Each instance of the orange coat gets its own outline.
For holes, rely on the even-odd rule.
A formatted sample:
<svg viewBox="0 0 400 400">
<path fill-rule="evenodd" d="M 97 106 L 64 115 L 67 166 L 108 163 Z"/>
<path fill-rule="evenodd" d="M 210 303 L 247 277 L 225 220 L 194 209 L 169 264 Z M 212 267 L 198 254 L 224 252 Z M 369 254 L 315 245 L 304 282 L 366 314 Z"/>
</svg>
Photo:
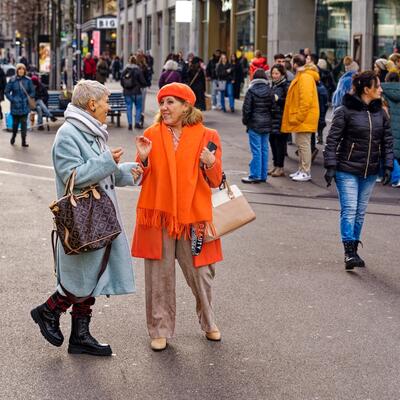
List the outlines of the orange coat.
<svg viewBox="0 0 400 400">
<path fill-rule="evenodd" d="M 311 133 L 316 132 L 318 128 L 319 112 L 319 107 L 318 94 L 316 84 L 319 80 L 319 74 L 314 70 L 306 67 L 303 71 L 299 71 L 296 75 L 289 88 L 286 99 L 284 111 L 282 119 L 281 132 L 288 133 Z"/>
<path fill-rule="evenodd" d="M 132 246 L 132 256 L 149 259 L 162 259 L 162 230 L 166 229 L 170 237 L 189 237 L 191 224 L 198 222 L 204 222 L 212 227 L 211 187 L 218 187 L 222 179 L 221 146 L 219 135 L 216 131 L 206 128 L 201 124 L 183 128 L 179 145 L 175 152 L 171 134 L 165 124 L 159 123 L 150 126 L 143 135 L 152 141 L 152 149 L 149 156 L 147 167 L 143 167 L 144 171 L 142 183 L 142 189 L 138 200 L 136 224 Z M 220 239 L 212 242 L 204 244 L 200 254 L 193 257 L 194 266 L 199 267 L 223 260 Z M 212 168 L 204 169 L 200 167 L 200 153 L 210 140 L 217 145 L 216 160 Z"/>
</svg>

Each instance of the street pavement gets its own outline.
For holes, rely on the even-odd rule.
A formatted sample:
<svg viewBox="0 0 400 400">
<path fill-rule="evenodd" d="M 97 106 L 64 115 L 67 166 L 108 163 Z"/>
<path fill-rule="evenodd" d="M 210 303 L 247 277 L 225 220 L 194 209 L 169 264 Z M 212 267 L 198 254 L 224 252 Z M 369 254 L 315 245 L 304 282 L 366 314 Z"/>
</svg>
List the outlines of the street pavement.
<svg viewBox="0 0 400 400">
<path fill-rule="evenodd" d="M 50 131 L 29 132 L 29 149 L 21 148 L 19 136 L 15 146 L 9 145 L 10 133 L 2 130 L 0 134 L 0 308 L 1 316 L 0 399 L 25 400 L 67 399 L 108 400 L 173 400 L 400 400 L 400 278 L 398 244 L 400 215 L 398 190 L 377 185 L 368 210 L 363 237 L 364 247 L 360 251 L 368 267 L 348 273 L 344 271 L 338 220 L 338 204 L 334 186 L 327 189 L 323 181 L 322 148 L 312 169 L 313 182 L 295 183 L 286 178 L 271 178 L 264 184 L 245 186 L 239 180 L 246 174 L 250 158 L 246 136 L 239 110 L 235 114 L 210 111 L 205 113 L 205 125 L 219 130 L 222 140 L 224 168 L 229 180 L 244 190 L 257 215 L 256 221 L 222 239 L 225 260 L 217 265 L 214 306 L 223 341 L 219 343 L 207 342 L 196 321 L 194 300 L 179 271 L 177 275 L 177 313 L 176 334 L 166 351 L 157 354 L 150 350 L 145 321 L 143 260 L 134 260 L 137 294 L 98 299 L 94 308 L 91 328 L 95 337 L 111 344 L 115 355 L 109 359 L 68 355 L 66 350 L 70 326 L 70 314 L 63 315 L 61 321 L 66 343 L 60 348 L 55 348 L 45 341 L 30 317 L 30 309 L 43 302 L 55 289 L 50 235 L 52 220 L 48 206 L 55 198 L 54 175 L 51 165 L 51 147 L 57 129 L 63 121 L 52 123 Z M 124 117 L 121 129 L 110 124 L 110 146 L 124 146 L 124 160 L 133 160 L 135 153 L 134 138 L 140 131 L 129 132 Z M 126 230 L 131 239 L 135 218 L 135 208 L 139 192 L 137 188 L 117 189 Z M 146 125 L 150 124 L 156 108 L 154 89 L 149 92 L 146 113 Z M 287 172 L 296 170 L 295 146 L 288 146 Z"/>
</svg>

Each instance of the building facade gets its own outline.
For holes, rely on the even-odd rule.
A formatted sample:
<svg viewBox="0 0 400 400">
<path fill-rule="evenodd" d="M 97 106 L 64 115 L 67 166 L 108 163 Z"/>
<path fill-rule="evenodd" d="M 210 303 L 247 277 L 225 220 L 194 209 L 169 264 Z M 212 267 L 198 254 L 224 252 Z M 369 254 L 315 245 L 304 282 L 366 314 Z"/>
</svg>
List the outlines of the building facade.
<svg viewBox="0 0 400 400">
<path fill-rule="evenodd" d="M 400 0 L 191 0 L 186 1 L 191 4 L 191 13 L 190 22 L 181 22 L 180 2 L 173 0 L 119 0 L 117 15 L 117 54 L 122 55 L 124 61 L 139 48 L 150 51 L 155 60 L 155 72 L 159 72 L 168 53 L 182 51 L 185 56 L 191 51 L 206 60 L 210 57 L 215 49 L 221 49 L 230 54 L 234 52 L 244 52 L 250 60 L 256 48 L 260 49 L 271 60 L 276 53 L 294 53 L 308 47 L 320 55 L 323 53 L 334 62 L 338 62 L 345 55 L 351 55 L 364 68 L 371 68 L 374 59 L 383 55 L 389 55 L 400 47 Z"/>
<path fill-rule="evenodd" d="M 176 53 L 181 51 L 185 56 L 191 52 L 207 60 L 217 48 L 230 54 L 239 50 L 245 52 L 250 59 L 255 49 L 259 48 L 266 53 L 267 49 L 267 0 L 197 0 L 187 1 L 191 6 L 191 11 L 181 9 L 182 4 L 174 0 L 119 0 L 117 32 L 117 53 L 123 56 L 124 61 L 128 60 L 129 55 L 139 49 L 150 51 L 154 59 L 155 72 L 159 73 L 168 54 L 172 52 Z M 181 13 L 190 12 L 191 16 L 185 15 Z M 181 22 L 183 18 L 191 22 Z"/>
<path fill-rule="evenodd" d="M 334 63 L 339 61 L 346 55 L 351 55 L 363 69 L 371 68 L 375 59 L 399 51 L 400 43 L 400 0 L 268 0 L 269 5 L 268 53 L 270 57 L 275 53 L 298 52 L 301 48 L 309 47 L 319 55 L 323 54 Z"/>
</svg>

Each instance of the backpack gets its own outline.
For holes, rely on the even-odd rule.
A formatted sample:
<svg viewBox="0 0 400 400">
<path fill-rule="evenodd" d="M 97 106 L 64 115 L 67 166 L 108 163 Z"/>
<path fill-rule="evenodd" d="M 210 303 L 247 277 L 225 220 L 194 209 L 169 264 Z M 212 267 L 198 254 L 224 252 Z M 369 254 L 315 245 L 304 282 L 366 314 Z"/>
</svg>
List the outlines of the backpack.
<svg viewBox="0 0 400 400">
<path fill-rule="evenodd" d="M 133 68 L 127 68 L 124 72 L 121 78 L 121 84 L 124 89 L 133 89 L 136 85 L 136 81 L 135 72 Z"/>
</svg>

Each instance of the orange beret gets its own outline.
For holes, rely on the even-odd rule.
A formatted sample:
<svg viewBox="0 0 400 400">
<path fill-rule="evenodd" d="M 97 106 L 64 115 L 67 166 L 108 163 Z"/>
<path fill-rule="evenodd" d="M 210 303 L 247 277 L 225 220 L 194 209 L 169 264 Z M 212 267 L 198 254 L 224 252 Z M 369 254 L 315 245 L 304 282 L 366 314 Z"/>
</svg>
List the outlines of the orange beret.
<svg viewBox="0 0 400 400">
<path fill-rule="evenodd" d="M 186 101 L 193 106 L 196 101 L 196 97 L 192 89 L 188 85 L 180 83 L 175 82 L 166 85 L 161 88 L 158 93 L 157 98 L 159 104 L 161 99 L 166 96 L 170 96 L 177 97 Z"/>
</svg>

